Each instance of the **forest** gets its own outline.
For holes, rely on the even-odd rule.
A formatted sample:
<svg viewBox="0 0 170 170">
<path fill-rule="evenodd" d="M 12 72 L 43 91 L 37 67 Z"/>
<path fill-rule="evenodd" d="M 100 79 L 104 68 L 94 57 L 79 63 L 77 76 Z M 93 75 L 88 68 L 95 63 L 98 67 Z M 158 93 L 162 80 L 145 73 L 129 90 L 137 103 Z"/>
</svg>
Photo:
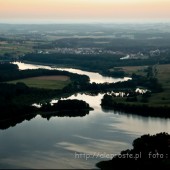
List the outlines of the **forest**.
<svg viewBox="0 0 170 170">
<path fill-rule="evenodd" d="M 156 58 L 151 58 L 144 60 L 140 59 L 128 60 L 120 60 L 121 57 L 123 57 L 123 55 L 108 55 L 110 54 L 104 55 L 84 55 L 64 54 L 40 54 L 30 53 L 32 54 L 28 54 L 23 57 L 20 58 L 20 60 L 24 62 L 25 61 L 42 63 L 47 64 L 51 64 L 59 66 L 63 65 L 66 67 L 82 68 L 86 70 L 96 71 L 101 73 L 102 75 L 103 71 L 106 75 L 106 70 L 110 70 L 109 69 L 114 67 L 129 66 L 152 65 L 154 65 L 158 63 L 158 62 L 163 63 L 168 63 L 170 62 L 170 58 L 168 57 L 167 56 L 167 60 L 159 60 Z"/>
</svg>

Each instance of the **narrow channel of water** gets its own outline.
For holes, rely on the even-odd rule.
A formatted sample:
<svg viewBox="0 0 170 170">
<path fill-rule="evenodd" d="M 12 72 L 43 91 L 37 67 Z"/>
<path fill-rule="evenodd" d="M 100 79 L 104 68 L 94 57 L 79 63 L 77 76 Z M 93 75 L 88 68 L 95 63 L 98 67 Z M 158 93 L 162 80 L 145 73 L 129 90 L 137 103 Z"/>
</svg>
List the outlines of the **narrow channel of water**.
<svg viewBox="0 0 170 170">
<path fill-rule="evenodd" d="M 84 71 L 79 69 L 67 68 L 58 68 L 47 66 L 41 65 L 29 64 L 18 62 L 14 62 L 14 64 L 17 64 L 20 70 L 31 69 L 36 69 L 40 68 L 54 70 L 56 69 L 57 70 L 67 71 L 72 73 L 76 73 L 81 75 L 85 75 L 89 76 L 91 84 L 92 82 L 99 83 L 106 83 L 104 82 L 110 83 L 124 81 L 126 81 L 132 78 L 127 77 L 121 78 L 115 78 L 103 76 L 98 73 L 94 72 Z"/>
</svg>

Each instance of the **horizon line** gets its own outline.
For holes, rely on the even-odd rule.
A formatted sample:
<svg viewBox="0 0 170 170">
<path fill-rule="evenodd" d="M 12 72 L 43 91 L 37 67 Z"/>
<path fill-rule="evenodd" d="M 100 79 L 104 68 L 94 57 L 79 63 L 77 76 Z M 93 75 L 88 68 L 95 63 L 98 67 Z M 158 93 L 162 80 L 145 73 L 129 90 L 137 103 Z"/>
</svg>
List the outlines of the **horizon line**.
<svg viewBox="0 0 170 170">
<path fill-rule="evenodd" d="M 36 19 L 25 19 L 21 18 L 11 19 L 7 18 L 9 19 L 0 19 L 0 24 L 36 24 L 34 25 L 41 24 L 75 24 L 100 24 L 105 23 L 110 24 L 121 23 L 119 24 L 126 23 L 152 23 L 170 23 L 170 19 L 164 18 L 151 19 L 151 18 L 146 19 L 144 18 L 137 19 L 133 18 L 123 19 L 107 19 L 101 18 L 100 20 L 98 19 L 91 20 L 89 19 Z"/>
<path fill-rule="evenodd" d="M 92 24 L 90 25 L 97 24 L 170 24 L 170 21 L 115 21 L 109 22 L 107 21 L 103 22 L 105 21 L 87 22 L 8 22 L 0 21 L 0 24 L 15 25 L 48 25 L 63 24 Z"/>
</svg>

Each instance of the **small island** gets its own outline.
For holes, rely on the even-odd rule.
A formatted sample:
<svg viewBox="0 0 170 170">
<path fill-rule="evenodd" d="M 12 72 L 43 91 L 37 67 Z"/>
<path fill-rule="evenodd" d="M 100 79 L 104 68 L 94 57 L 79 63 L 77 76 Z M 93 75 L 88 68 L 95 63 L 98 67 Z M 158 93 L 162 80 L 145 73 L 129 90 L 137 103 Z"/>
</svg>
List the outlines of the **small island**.
<svg viewBox="0 0 170 170">
<path fill-rule="evenodd" d="M 41 108 L 39 110 L 41 111 L 40 115 L 44 118 L 47 118 L 49 120 L 52 116 L 65 117 L 75 117 L 79 116 L 82 117 L 90 113 L 88 112 L 94 109 L 89 106 L 89 104 L 82 100 L 72 99 L 73 100 L 69 99 L 67 100 L 60 100 L 52 105 L 49 103 L 43 104 Z"/>
<path fill-rule="evenodd" d="M 6 112 L 6 110 L 3 110 L 4 112 L 5 113 L 0 115 L 1 120 L 0 129 L 4 130 L 17 125 L 18 124 L 26 120 L 30 120 L 34 118 L 38 115 L 41 115 L 42 118 L 46 118 L 48 120 L 52 117 L 82 117 L 88 115 L 91 110 L 95 110 L 92 108 L 91 108 L 89 104 L 82 100 L 75 100 L 77 99 L 72 100 L 68 99 L 69 100 L 60 100 L 56 103 L 52 105 L 49 103 L 43 104 L 41 108 L 33 107 L 35 106 L 27 106 L 17 107 L 13 105 L 9 106 L 9 108 L 13 107 L 13 111 L 12 109 L 7 109 L 11 112 Z"/>
</svg>

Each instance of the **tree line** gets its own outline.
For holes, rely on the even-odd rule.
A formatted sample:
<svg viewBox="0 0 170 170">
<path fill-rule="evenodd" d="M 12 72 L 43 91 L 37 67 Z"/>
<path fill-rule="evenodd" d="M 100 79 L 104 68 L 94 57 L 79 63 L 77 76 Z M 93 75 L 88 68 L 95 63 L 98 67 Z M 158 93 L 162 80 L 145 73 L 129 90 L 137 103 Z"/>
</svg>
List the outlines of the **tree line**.
<svg viewBox="0 0 170 170">
<path fill-rule="evenodd" d="M 55 70 L 39 69 L 35 69 L 19 70 L 17 65 L 12 64 L 8 63 L 1 63 L 0 66 L 0 82 L 3 82 L 15 80 L 26 78 L 33 77 L 42 76 L 47 75 L 45 76 L 54 75 L 62 75 L 70 77 L 71 81 L 79 82 L 80 84 L 83 83 L 88 83 L 90 81 L 88 76 L 84 75 L 80 75 L 75 73 L 71 73 L 66 71 Z"/>
<path fill-rule="evenodd" d="M 136 170 L 136 169 L 140 170 L 147 169 L 160 169 L 169 170 L 170 168 L 170 163 L 169 165 L 170 159 L 170 142 L 169 144 L 170 139 L 170 135 L 167 133 L 163 132 L 155 135 L 148 135 L 150 134 L 143 135 L 139 138 L 135 139 L 133 142 L 133 147 L 134 148 L 125 150 L 113 157 L 112 160 L 106 161 L 102 161 L 96 164 L 96 166 L 102 170 L 111 170 L 115 168 L 123 169 L 128 166 L 131 170 Z"/>
<path fill-rule="evenodd" d="M 43 63 L 48 64 L 55 64 L 60 66 L 63 65 L 67 67 L 81 68 L 85 70 L 98 72 L 103 75 L 111 76 L 116 77 L 120 75 L 121 75 L 121 77 L 126 74 L 122 71 L 114 71 L 113 73 L 108 70 L 114 67 L 131 66 L 154 65 L 158 63 L 158 59 L 156 58 L 141 59 L 125 60 L 120 60 L 120 58 L 124 56 L 123 55 L 111 54 L 113 55 L 109 54 L 93 55 L 95 54 L 87 55 L 65 54 L 45 54 L 29 53 L 19 59 L 22 61 L 26 61 Z M 160 63 L 164 61 L 166 59 L 160 58 Z"/>
</svg>

